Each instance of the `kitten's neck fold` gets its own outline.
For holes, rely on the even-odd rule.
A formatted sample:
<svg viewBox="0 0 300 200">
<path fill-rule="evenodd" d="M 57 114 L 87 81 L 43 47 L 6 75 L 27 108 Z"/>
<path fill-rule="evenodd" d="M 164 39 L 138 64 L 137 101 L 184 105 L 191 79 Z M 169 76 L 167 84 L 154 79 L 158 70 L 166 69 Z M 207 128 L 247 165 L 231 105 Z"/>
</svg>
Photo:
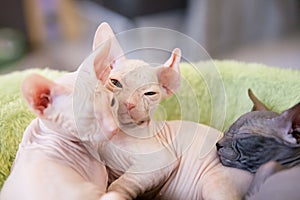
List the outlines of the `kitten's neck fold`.
<svg viewBox="0 0 300 200">
<path fill-rule="evenodd" d="M 89 171 L 91 163 L 95 163 L 100 166 L 103 165 L 95 160 L 97 159 L 91 156 L 91 152 L 87 149 L 86 144 L 82 143 L 78 138 L 70 133 L 65 132 L 61 133 L 53 130 L 49 128 L 39 119 L 34 119 L 24 132 L 24 136 L 20 145 L 20 148 L 30 150 L 38 150 L 44 153 L 51 158 L 56 160 L 57 162 L 61 162 L 66 164 L 71 167 L 75 170 L 83 177 L 87 180 L 93 180 L 92 172 Z"/>
</svg>

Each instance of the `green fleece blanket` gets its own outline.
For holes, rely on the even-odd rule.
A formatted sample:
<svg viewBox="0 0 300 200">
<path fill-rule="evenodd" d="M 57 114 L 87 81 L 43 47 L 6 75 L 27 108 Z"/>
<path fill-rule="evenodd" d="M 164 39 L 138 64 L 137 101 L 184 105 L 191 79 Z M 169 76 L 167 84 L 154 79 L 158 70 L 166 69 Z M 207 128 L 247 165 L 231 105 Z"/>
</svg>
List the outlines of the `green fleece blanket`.
<svg viewBox="0 0 300 200">
<path fill-rule="evenodd" d="M 247 95 L 248 88 L 251 88 L 256 95 L 270 108 L 275 111 L 279 112 L 288 108 L 300 101 L 300 71 L 270 67 L 259 64 L 253 64 L 230 61 L 217 61 L 213 62 L 203 62 L 192 64 L 182 63 L 181 68 L 183 76 L 182 85 L 178 92 L 172 97 L 163 101 L 156 114 L 157 119 L 180 119 L 197 121 L 214 127 L 223 131 L 235 120 L 242 114 L 251 110 L 252 105 Z M 0 76 L 0 189 L 8 175 L 13 161 L 24 131 L 34 116 L 29 110 L 26 105 L 20 94 L 20 83 L 25 76 L 33 72 L 41 74 L 49 78 L 53 79 L 65 73 L 48 69 L 31 69 L 26 71 L 16 72 Z"/>
</svg>

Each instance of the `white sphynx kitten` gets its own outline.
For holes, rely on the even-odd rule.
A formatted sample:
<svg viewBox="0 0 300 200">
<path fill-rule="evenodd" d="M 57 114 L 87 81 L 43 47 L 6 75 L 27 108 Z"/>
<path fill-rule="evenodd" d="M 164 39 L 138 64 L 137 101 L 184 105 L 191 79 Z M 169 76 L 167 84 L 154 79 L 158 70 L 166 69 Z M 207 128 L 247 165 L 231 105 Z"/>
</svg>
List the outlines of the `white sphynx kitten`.
<svg viewBox="0 0 300 200">
<path fill-rule="evenodd" d="M 169 121 L 161 122 L 153 120 L 151 114 L 163 98 L 172 95 L 180 85 L 180 76 L 179 65 L 181 54 L 180 49 L 175 49 L 169 59 L 162 66 L 153 67 L 141 60 L 126 59 L 111 29 L 106 22 L 99 26 L 94 39 L 94 47 L 112 37 L 112 47 L 108 57 L 114 58 L 110 65 L 112 69 L 106 85 L 114 94 L 119 102 L 118 117 L 121 131 L 115 135 L 109 141 L 102 143 L 99 153 L 107 165 L 110 184 L 108 190 L 117 192 L 127 199 L 165 199 L 180 200 L 184 199 L 195 200 L 205 199 L 220 200 L 226 199 L 230 200 L 241 199 L 247 191 L 253 175 L 246 171 L 225 167 L 220 163 L 215 146 L 217 140 L 222 136 L 221 132 L 207 126 L 192 122 L 184 121 Z"/>
<path fill-rule="evenodd" d="M 107 185 L 107 172 L 97 152 L 98 145 L 102 142 L 112 137 L 118 130 L 118 125 L 115 120 L 114 116 L 113 109 L 117 109 L 117 104 L 114 100 L 111 92 L 106 89 L 101 82 L 107 79 L 107 73 L 102 73 L 105 66 L 107 56 L 106 53 L 109 49 L 109 45 L 101 47 L 94 61 L 94 66 L 83 63 L 79 69 L 75 72 L 66 74 L 54 82 L 36 74 L 29 75 L 22 83 L 22 93 L 29 106 L 37 116 L 30 124 L 25 131 L 10 174 L 4 185 L 0 194 L 0 200 L 88 200 L 109 199 L 113 200 L 122 199 L 115 193 L 106 193 Z"/>
</svg>

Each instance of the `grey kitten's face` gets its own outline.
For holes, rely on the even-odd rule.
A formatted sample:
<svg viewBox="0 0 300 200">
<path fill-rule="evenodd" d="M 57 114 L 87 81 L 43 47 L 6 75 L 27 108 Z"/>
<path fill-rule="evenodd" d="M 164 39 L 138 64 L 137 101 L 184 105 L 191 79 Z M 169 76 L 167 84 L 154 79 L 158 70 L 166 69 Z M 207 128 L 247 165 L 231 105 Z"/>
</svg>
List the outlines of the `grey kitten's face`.
<svg viewBox="0 0 300 200">
<path fill-rule="evenodd" d="M 217 143 L 218 154 L 223 165 L 247 170 L 254 173 L 260 165 L 271 160 L 275 160 L 284 165 L 289 166 L 293 166 L 300 163 L 300 141 L 299 137 L 300 133 L 300 113 L 299 115 L 300 108 L 300 104 L 299 104 L 281 114 L 268 111 L 255 111 L 247 113 L 239 118 L 225 133 L 223 138 Z"/>
</svg>

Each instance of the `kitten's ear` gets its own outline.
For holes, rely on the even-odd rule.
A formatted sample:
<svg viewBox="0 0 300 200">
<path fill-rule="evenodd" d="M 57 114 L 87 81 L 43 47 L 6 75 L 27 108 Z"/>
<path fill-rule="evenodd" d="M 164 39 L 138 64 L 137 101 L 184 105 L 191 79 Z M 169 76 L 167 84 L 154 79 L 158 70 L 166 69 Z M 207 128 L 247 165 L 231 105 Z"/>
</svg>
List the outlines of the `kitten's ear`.
<svg viewBox="0 0 300 200">
<path fill-rule="evenodd" d="M 159 68 L 158 73 L 158 77 L 159 83 L 161 86 L 165 94 L 165 96 L 170 96 L 179 88 L 181 80 L 179 65 L 181 57 L 181 51 L 179 48 L 175 48 L 177 49 L 174 49 L 170 58 L 165 62 L 164 66 Z"/>
<path fill-rule="evenodd" d="M 256 97 L 250 88 L 248 90 L 248 95 L 251 100 L 253 103 L 252 111 L 269 111 L 269 109 Z"/>
<path fill-rule="evenodd" d="M 109 57 L 110 56 L 112 60 L 122 59 L 126 59 L 125 58 L 123 51 L 112 30 L 108 23 L 104 22 L 100 24 L 95 33 L 93 44 L 93 51 L 95 50 L 101 45 L 108 40 L 111 39 L 112 44 Z"/>
<path fill-rule="evenodd" d="M 93 65 L 94 63 L 94 69 L 97 79 L 101 81 L 104 85 L 105 82 L 108 78 L 112 68 L 112 63 L 111 65 L 112 60 L 109 56 L 110 50 L 111 50 L 111 46 L 112 44 L 111 39 L 109 39 L 102 45 L 98 51 L 99 51 L 96 56 Z"/>
<path fill-rule="evenodd" d="M 62 86 L 44 77 L 37 74 L 31 74 L 24 79 L 21 85 L 21 90 L 22 94 L 29 106 L 33 111 L 36 114 L 40 117 L 45 117 L 45 115 L 44 111 L 51 105 L 53 101 L 53 97 L 62 94 L 66 92 L 65 88 Z"/>
<path fill-rule="evenodd" d="M 94 36 L 93 49 L 99 51 L 94 61 L 94 68 L 97 78 L 104 83 L 107 79 L 109 75 L 112 68 L 114 67 L 115 63 L 120 62 L 125 58 L 123 51 L 120 46 L 109 24 L 104 22 L 100 24 Z"/>
<path fill-rule="evenodd" d="M 292 122 L 292 126 L 293 130 L 295 130 L 299 132 L 300 132 L 300 102 L 291 108 L 283 112 L 280 116 L 281 119 L 282 117 L 286 120 L 290 122 Z"/>
</svg>

